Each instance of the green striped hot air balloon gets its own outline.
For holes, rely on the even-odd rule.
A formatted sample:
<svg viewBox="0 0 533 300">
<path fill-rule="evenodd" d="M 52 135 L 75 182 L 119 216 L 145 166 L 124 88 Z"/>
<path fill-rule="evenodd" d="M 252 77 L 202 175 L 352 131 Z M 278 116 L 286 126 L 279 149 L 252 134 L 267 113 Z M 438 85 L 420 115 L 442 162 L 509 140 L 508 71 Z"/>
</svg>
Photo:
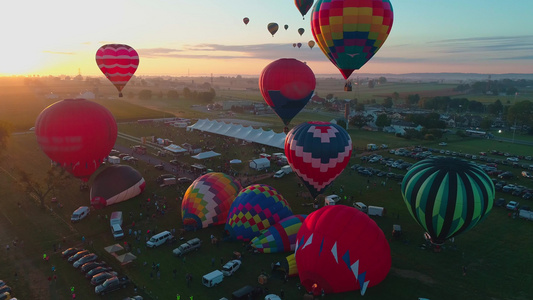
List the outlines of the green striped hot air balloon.
<svg viewBox="0 0 533 300">
<path fill-rule="evenodd" d="M 445 157 L 438 157 L 421 161 L 413 165 L 403 180 L 401 189 L 403 198 L 411 215 L 430 235 L 432 243 L 438 245 L 443 244 L 445 240 L 469 230 L 485 218 L 492 208 L 495 195 L 495 187 L 489 176 L 480 168 L 471 162 L 460 159 Z"/>
</svg>

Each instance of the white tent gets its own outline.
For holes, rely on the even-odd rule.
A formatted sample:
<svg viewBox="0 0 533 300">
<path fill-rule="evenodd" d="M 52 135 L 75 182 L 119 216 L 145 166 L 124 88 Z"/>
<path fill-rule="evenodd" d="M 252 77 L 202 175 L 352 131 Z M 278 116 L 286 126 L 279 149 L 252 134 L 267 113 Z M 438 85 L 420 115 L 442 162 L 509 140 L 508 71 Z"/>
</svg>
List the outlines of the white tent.
<svg viewBox="0 0 533 300">
<path fill-rule="evenodd" d="M 173 153 L 180 153 L 187 152 L 187 150 L 177 145 L 173 144 L 170 145 L 163 148 Z"/>
<path fill-rule="evenodd" d="M 260 159 L 255 159 L 251 161 L 250 160 L 249 167 L 256 170 L 262 170 L 270 167 L 270 160 L 269 160 L 266 158 L 258 158 Z"/>
<path fill-rule="evenodd" d="M 200 160 L 203 159 L 211 158 L 212 157 L 219 156 L 220 154 L 213 151 L 210 151 L 206 152 L 202 152 L 196 155 L 190 157 Z"/>
<path fill-rule="evenodd" d="M 242 161 L 238 159 L 233 159 L 228 163 L 233 164 L 238 164 L 242 163 Z"/>
</svg>

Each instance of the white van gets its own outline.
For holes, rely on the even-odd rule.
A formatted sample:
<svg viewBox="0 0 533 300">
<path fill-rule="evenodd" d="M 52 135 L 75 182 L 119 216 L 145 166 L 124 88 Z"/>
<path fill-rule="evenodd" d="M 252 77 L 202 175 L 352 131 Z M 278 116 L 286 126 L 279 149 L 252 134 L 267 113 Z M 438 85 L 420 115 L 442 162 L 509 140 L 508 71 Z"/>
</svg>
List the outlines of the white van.
<svg viewBox="0 0 533 300">
<path fill-rule="evenodd" d="M 115 240 L 120 239 L 124 237 L 124 234 L 123 230 L 120 225 L 116 224 L 112 225 L 111 224 L 111 229 L 113 236 Z"/>
<path fill-rule="evenodd" d="M 337 195 L 330 195 L 326 197 L 325 196 L 325 201 L 324 205 L 326 206 L 331 205 L 335 205 L 342 199 Z"/>
<path fill-rule="evenodd" d="M 73 212 L 71 218 L 71 222 L 77 222 L 81 220 L 87 216 L 88 214 L 89 216 L 90 211 L 89 207 L 85 206 L 81 206 Z"/>
<path fill-rule="evenodd" d="M 353 205 L 355 208 L 365 213 L 369 212 L 368 211 L 368 208 L 364 203 L 360 202 L 355 202 Z"/>
<path fill-rule="evenodd" d="M 122 212 L 123 211 L 116 211 L 112 213 L 110 219 L 110 224 L 111 226 L 116 225 L 122 226 L 123 221 Z"/>
<path fill-rule="evenodd" d="M 159 246 L 163 244 L 169 240 L 173 238 L 173 237 L 169 231 L 164 231 L 155 235 L 150 238 L 150 240 L 146 242 L 146 246 L 150 248 L 154 248 Z"/>
<path fill-rule="evenodd" d="M 223 273 L 219 270 L 215 270 L 207 274 L 202 277 L 202 282 L 205 286 L 210 287 L 216 286 L 217 285 L 221 282 L 222 282 L 224 277 Z"/>
<path fill-rule="evenodd" d="M 371 216 L 383 216 L 385 213 L 385 209 L 384 207 L 372 206 L 368 206 L 368 215 Z"/>
</svg>

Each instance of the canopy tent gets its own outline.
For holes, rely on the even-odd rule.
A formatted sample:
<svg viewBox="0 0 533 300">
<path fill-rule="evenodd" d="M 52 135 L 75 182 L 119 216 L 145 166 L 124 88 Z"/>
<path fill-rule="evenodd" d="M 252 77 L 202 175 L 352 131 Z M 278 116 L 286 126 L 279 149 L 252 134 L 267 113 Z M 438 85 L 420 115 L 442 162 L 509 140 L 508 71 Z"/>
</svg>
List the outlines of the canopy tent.
<svg viewBox="0 0 533 300">
<path fill-rule="evenodd" d="M 195 155 L 191 157 L 200 160 L 209 158 L 213 157 L 220 156 L 220 154 L 213 151 L 210 151 L 206 152 L 202 152 L 196 155 Z"/>
<path fill-rule="evenodd" d="M 238 164 L 242 163 L 242 161 L 238 159 L 233 159 L 228 162 L 231 164 Z"/>
<path fill-rule="evenodd" d="M 126 253 L 116 257 L 119 262 L 121 262 L 122 265 L 129 263 L 137 258 L 137 257 L 130 252 Z"/>
<path fill-rule="evenodd" d="M 107 247 L 106 247 L 103 249 L 109 253 L 114 253 L 120 251 L 124 249 L 121 245 L 117 243 L 118 244 L 111 245 Z"/>
<path fill-rule="evenodd" d="M 255 129 L 250 126 L 244 126 L 240 124 L 225 123 L 214 120 L 204 119 L 200 119 L 198 122 L 187 127 L 188 131 L 198 130 L 200 131 L 227 136 L 242 140 L 253 142 L 260 144 L 274 147 L 284 149 L 284 145 L 286 134 L 284 133 L 277 133 L 271 130 L 266 131 L 261 128 Z"/>
<path fill-rule="evenodd" d="M 170 145 L 165 147 L 164 148 L 164 149 L 173 153 L 180 153 L 187 152 L 187 150 L 177 145 L 173 144 Z"/>
</svg>

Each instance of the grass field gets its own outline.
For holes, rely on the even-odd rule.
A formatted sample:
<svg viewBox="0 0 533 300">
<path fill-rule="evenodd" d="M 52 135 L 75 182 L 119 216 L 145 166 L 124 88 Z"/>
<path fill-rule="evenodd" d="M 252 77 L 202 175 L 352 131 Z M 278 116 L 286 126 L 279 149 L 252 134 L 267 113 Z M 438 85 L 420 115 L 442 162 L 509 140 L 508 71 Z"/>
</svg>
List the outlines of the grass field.
<svg viewBox="0 0 533 300">
<path fill-rule="evenodd" d="M 63 249 L 70 246 L 84 246 L 93 251 L 122 274 L 128 274 L 148 299 L 174 299 L 178 292 L 183 298 L 193 295 L 197 299 L 218 299 L 224 296 L 230 298 L 231 292 L 246 284 L 257 285 L 257 277 L 262 269 L 270 271 L 270 264 L 284 258 L 287 254 L 244 255 L 242 269 L 215 288 L 206 288 L 200 283 L 201 276 L 220 266 L 220 258 L 225 262 L 231 258 L 233 251 L 242 251 L 242 244 L 237 242 L 223 242 L 217 247 L 208 243 L 210 235 L 220 236 L 223 226 L 185 233 L 184 238 L 200 237 L 204 243 L 199 251 L 186 256 L 185 261 L 171 256 L 171 250 L 180 244 L 166 245 L 156 249 L 147 249 L 130 235 L 124 240 L 133 247 L 138 259 L 133 263 L 122 266 L 102 248 L 114 243 L 105 216 L 116 210 L 123 211 L 126 231 L 135 220 L 135 227 L 143 232 L 181 228 L 180 202 L 175 199 L 183 195 L 185 187 L 161 189 L 154 180 L 161 172 L 141 161 L 136 166 L 148 183 L 145 193 L 128 201 L 92 213 L 86 220 L 72 225 L 69 220 L 72 211 L 81 205 L 89 205 L 89 192 L 78 190 L 79 182 L 73 178 L 67 188 L 55 191 L 47 199 L 47 209 L 43 210 L 17 183 L 17 170 L 21 169 L 33 174 L 36 179 L 43 178 L 51 163 L 40 150 L 32 133 L 12 136 L 8 149 L 0 159 L 0 249 L 5 252 L 0 257 L 0 277 L 15 289 L 14 295 L 22 299 L 71 299 L 70 286 L 76 287 L 77 299 L 98 299 L 86 279 L 53 251 L 53 246 L 59 243 Z M 488 217 L 474 229 L 457 237 L 454 244 L 447 242 L 444 251 L 440 253 L 420 249 L 423 231 L 408 214 L 401 196 L 399 182 L 389 180 L 384 188 L 379 184 L 382 179 L 363 177 L 346 170 L 325 193 L 339 192 L 340 187 L 344 186 L 343 193 L 367 204 L 387 207 L 387 213 L 383 218 L 373 218 L 389 240 L 392 258 L 392 269 L 382 283 L 367 290 L 366 299 L 416 299 L 421 296 L 431 299 L 529 299 L 533 292 L 530 247 L 533 243 L 531 222 L 510 218 L 504 209 L 495 207 Z M 122 101 L 103 101 L 114 114 L 123 113 L 118 120 L 163 117 L 167 114 L 184 115 L 194 114 L 198 119 L 213 115 L 191 109 L 192 101 L 172 101 L 155 99 L 147 103 L 126 99 Z M 142 126 L 132 123 L 119 125 L 119 131 L 137 136 L 154 135 L 171 139 L 180 144 L 185 142 L 220 146 L 221 138 L 164 126 Z M 361 163 L 360 158 L 367 143 L 388 144 L 390 148 L 407 147 L 416 144 L 438 148 L 438 141 L 411 141 L 380 133 L 349 129 L 357 155 L 349 164 Z M 481 151 L 495 150 L 530 155 L 532 148 L 527 146 L 476 139 L 461 139 L 454 135 L 446 136 L 449 150 L 475 154 Z M 310 201 L 295 194 L 304 190 L 297 185 L 298 179 L 293 173 L 280 180 L 270 178 L 259 181 L 277 189 L 289 202 L 295 214 L 309 214 L 314 210 L 305 204 Z M 15 86 L 11 100 L 1 102 L 2 108 L 12 109 L 7 118 L 17 113 L 21 119 L 17 126 L 24 129 L 32 126 L 31 117 L 25 117 L 25 110 L 18 107 L 16 99 L 28 99 L 33 92 L 24 92 L 26 87 Z M 222 151 L 223 156 L 203 163 L 214 169 L 228 160 L 237 157 L 244 161 L 256 157 L 261 147 L 249 145 Z M 271 292 L 278 293 L 283 288 L 287 299 L 301 299 L 303 292 L 297 289 L 298 277 L 292 278 L 285 285 L 279 273 L 272 273 L 266 286 Z M 149 198 L 155 199 L 153 194 L 166 199 L 167 213 L 163 216 L 148 218 L 153 212 L 139 206 Z M 272 124 L 271 128 L 279 132 L 282 126 L 277 116 L 243 116 L 237 117 Z M 332 115 L 303 112 L 291 124 L 311 119 L 330 120 Z M 131 286 L 125 290 L 112 293 L 103 299 L 120 299 L 134 294 Z M 327 295 L 326 299 L 351 299 L 360 297 L 358 291 L 343 294 Z M 393 240 L 390 235 L 393 224 L 401 224 L 403 231 L 402 239 Z M 41 108 L 28 108 L 35 116 L 47 104 L 33 96 L 33 103 Z M 161 263 L 161 278 L 157 279 L 151 267 L 152 263 Z M 193 273 L 193 281 L 190 287 L 186 286 L 184 273 Z M 515 183 L 533 187 L 533 182 L 518 177 Z M 48 282 L 47 278 L 53 275 L 51 265 L 56 267 L 57 281 Z M 254 174 L 244 164 L 236 168 L 238 172 Z M 49 201 L 54 196 L 64 205 L 61 209 Z M 512 196 L 498 192 L 497 196 L 511 200 Z M 47 263 L 41 258 L 44 252 L 51 258 Z M 195 161 L 184 157 L 181 161 L 189 164 Z M 462 266 L 467 266 L 467 276 L 462 275 Z M 265 149 L 267 153 L 283 151 L 273 149 Z M 124 146 L 130 146 L 129 142 L 119 139 Z M 177 278 L 173 277 L 172 269 L 177 269 Z M 144 104 L 148 109 L 134 104 Z M 504 168 L 516 173 L 516 169 Z M 520 200 L 531 206 L 528 200 Z M 12 247 L 5 251 L 7 243 Z M 343 200 L 343 204 L 352 204 Z"/>
</svg>

